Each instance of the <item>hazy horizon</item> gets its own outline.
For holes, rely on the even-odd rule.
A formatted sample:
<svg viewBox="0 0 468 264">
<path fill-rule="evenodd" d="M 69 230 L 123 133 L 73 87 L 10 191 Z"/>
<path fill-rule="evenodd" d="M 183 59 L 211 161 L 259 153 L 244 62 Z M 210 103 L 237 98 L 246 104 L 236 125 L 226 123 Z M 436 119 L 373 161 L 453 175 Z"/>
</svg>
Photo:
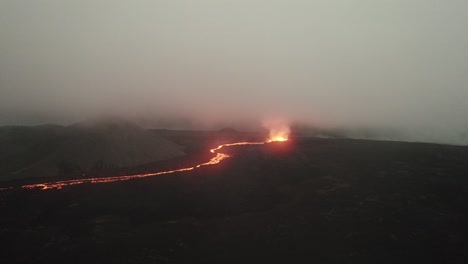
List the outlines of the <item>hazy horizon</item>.
<svg viewBox="0 0 468 264">
<path fill-rule="evenodd" d="M 103 115 L 123 116 L 150 123 L 159 120 L 185 120 L 195 127 L 250 126 L 276 120 L 291 124 L 299 123 L 317 127 L 365 127 L 403 131 L 402 139 L 457 144 L 468 144 L 468 23 L 468 2 L 460 0 L 442 1 L 431 0 L 285 1 L 270 0 L 130 1 L 46 1 L 42 0 L 16 1 L 0 0 L 0 125 L 32 125 L 48 123 L 68 124 Z"/>
</svg>

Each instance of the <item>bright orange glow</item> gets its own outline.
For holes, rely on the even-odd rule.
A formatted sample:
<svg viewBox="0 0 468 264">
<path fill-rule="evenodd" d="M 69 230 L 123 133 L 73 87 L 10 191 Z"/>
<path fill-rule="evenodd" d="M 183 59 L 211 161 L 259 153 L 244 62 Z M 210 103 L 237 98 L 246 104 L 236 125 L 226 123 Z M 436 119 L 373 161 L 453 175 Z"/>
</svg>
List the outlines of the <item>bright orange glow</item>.
<svg viewBox="0 0 468 264">
<path fill-rule="evenodd" d="M 210 152 L 217 155 L 206 162 L 196 165 L 195 166 L 165 171 L 155 172 L 142 174 L 138 174 L 119 176 L 115 176 L 99 178 L 88 178 L 69 180 L 58 181 L 54 182 L 31 184 L 21 186 L 21 188 L 28 189 L 39 189 L 43 190 L 54 189 L 62 189 L 63 187 L 87 183 L 105 183 L 150 177 L 180 172 L 189 171 L 205 166 L 214 165 L 232 156 L 227 154 L 218 152 L 221 148 L 244 145 L 260 145 L 270 143 L 270 142 L 287 141 L 289 133 L 289 128 L 286 130 L 274 130 L 270 131 L 270 136 L 268 140 L 260 142 L 239 142 L 222 144 L 210 150 Z M 0 191 L 3 190 L 12 189 L 12 186 L 7 188 L 1 188 Z"/>
<path fill-rule="evenodd" d="M 267 142 L 281 142 L 288 141 L 289 137 L 290 131 L 289 127 L 284 126 L 276 129 L 271 129 L 270 132 Z"/>
<path fill-rule="evenodd" d="M 282 136 L 275 136 L 271 138 L 267 141 L 270 142 L 283 142 L 288 140 L 288 139 Z"/>
</svg>

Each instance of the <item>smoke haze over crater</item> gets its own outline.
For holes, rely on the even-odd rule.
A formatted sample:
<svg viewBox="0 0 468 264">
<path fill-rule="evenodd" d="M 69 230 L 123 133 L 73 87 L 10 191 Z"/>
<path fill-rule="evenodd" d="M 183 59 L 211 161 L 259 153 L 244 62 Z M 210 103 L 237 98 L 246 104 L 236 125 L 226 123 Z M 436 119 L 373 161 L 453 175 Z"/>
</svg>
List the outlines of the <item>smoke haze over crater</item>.
<svg viewBox="0 0 468 264">
<path fill-rule="evenodd" d="M 463 0 L 362 0 L 358 1 L 254 0 L 221 1 L 217 0 L 103 1 L 2 0 L 0 6 L 0 124 L 36 124 L 49 122 L 70 123 L 89 117 L 106 114 L 154 117 L 187 117 L 211 124 L 280 118 L 320 126 L 356 126 L 379 127 L 411 130 L 416 135 L 432 135 L 422 139 L 430 141 L 460 143 L 459 136 L 468 138 L 468 2 Z"/>
</svg>

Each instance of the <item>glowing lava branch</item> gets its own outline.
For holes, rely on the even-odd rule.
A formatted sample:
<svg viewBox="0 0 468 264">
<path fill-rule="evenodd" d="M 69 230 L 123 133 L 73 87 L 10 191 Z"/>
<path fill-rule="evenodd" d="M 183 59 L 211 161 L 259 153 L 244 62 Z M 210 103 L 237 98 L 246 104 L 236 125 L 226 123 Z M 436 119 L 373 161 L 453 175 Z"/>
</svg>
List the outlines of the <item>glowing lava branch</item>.
<svg viewBox="0 0 468 264">
<path fill-rule="evenodd" d="M 43 190 L 52 189 L 60 189 L 64 187 L 69 186 L 87 183 L 106 183 L 120 181 L 124 181 L 134 179 L 150 177 L 187 171 L 193 170 L 200 167 L 205 166 L 213 165 L 217 164 L 231 156 L 227 154 L 216 152 L 225 147 L 237 146 L 244 145 L 260 145 L 273 142 L 280 141 L 288 141 L 287 134 L 281 134 L 273 135 L 273 137 L 271 132 L 270 137 L 267 141 L 259 142 L 242 142 L 230 143 L 222 144 L 210 150 L 211 154 L 212 153 L 217 155 L 208 161 L 194 166 L 172 170 L 157 172 L 150 173 L 108 177 L 98 178 L 89 178 L 69 180 L 60 181 L 44 183 L 30 184 L 21 186 L 21 188 L 28 189 L 39 189 Z M 2 190 L 12 189 L 12 186 L 7 188 L 0 188 L 0 192 Z"/>
</svg>

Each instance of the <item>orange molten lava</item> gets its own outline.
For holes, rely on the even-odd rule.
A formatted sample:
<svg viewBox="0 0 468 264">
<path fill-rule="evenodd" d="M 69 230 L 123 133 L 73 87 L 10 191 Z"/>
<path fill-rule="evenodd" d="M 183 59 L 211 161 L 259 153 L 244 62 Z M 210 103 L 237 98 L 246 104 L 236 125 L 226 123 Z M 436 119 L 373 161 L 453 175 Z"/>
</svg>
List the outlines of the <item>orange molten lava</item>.
<svg viewBox="0 0 468 264">
<path fill-rule="evenodd" d="M 266 141 L 269 142 L 281 142 L 288 141 L 290 131 L 289 128 L 283 128 L 285 129 L 271 130 L 270 132 L 269 139 Z"/>
<path fill-rule="evenodd" d="M 267 141 L 270 142 L 283 142 L 288 140 L 288 138 L 281 136 L 275 136 L 271 138 Z"/>
<path fill-rule="evenodd" d="M 261 142 L 239 142 L 222 144 L 210 150 L 210 152 L 217 155 L 209 160 L 209 161 L 190 167 L 183 168 L 165 171 L 155 172 L 150 173 L 108 177 L 98 178 L 88 178 L 69 180 L 58 181 L 54 182 L 31 184 L 21 186 L 21 188 L 30 189 L 39 189 L 43 190 L 52 189 L 60 189 L 64 187 L 69 186 L 87 183 L 105 183 L 150 177 L 181 172 L 193 170 L 205 166 L 217 164 L 231 156 L 227 154 L 216 152 L 224 147 L 238 146 L 243 145 L 260 145 L 276 141 L 288 141 L 287 134 L 274 132 L 276 133 L 270 133 L 270 137 L 268 140 Z M 7 188 L 0 188 L 0 191 L 10 189 L 13 187 L 9 187 Z"/>
</svg>

